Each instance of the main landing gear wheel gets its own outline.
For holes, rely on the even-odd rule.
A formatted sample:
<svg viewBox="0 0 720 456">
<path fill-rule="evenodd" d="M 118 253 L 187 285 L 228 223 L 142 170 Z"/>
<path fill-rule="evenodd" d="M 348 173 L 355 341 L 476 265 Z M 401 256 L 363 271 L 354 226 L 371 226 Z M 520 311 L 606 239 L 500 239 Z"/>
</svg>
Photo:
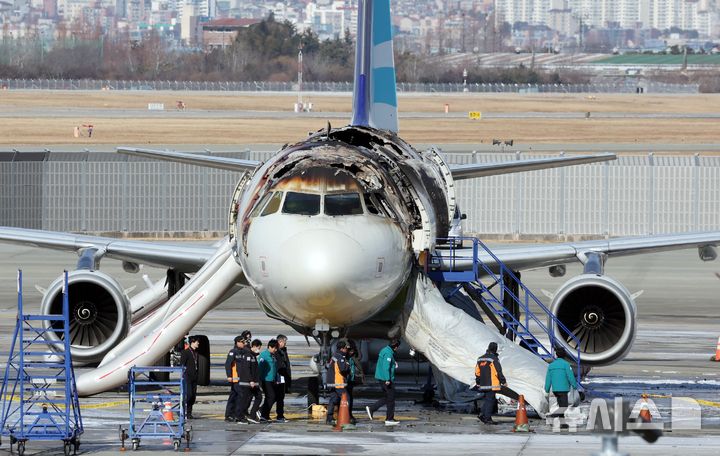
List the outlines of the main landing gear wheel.
<svg viewBox="0 0 720 456">
<path fill-rule="evenodd" d="M 19 441 L 17 444 L 17 451 L 19 456 L 23 456 L 25 453 L 25 442 L 23 441 Z"/>
<path fill-rule="evenodd" d="M 132 445 L 132 449 L 133 451 L 137 451 L 139 448 L 140 444 L 139 440 L 133 440 Z"/>
<path fill-rule="evenodd" d="M 173 442 L 173 448 L 175 452 L 179 451 L 180 444 L 180 440 L 176 439 Z"/>
<path fill-rule="evenodd" d="M 70 456 L 72 453 L 72 445 L 69 441 L 65 441 L 63 447 L 64 455 L 66 456 Z"/>
</svg>

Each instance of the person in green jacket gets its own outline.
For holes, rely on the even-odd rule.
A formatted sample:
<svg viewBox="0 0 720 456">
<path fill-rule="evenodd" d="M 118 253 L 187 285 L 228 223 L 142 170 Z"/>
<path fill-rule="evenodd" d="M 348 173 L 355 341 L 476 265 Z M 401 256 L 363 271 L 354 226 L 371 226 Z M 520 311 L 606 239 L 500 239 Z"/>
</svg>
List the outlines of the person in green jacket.
<svg viewBox="0 0 720 456">
<path fill-rule="evenodd" d="M 371 406 L 367 406 L 366 410 L 369 417 L 372 421 L 374 412 L 383 406 L 386 406 L 386 415 L 385 426 L 394 426 L 400 423 L 394 419 L 395 397 L 395 390 L 394 386 L 396 363 L 394 355 L 400 345 L 399 339 L 392 339 L 388 346 L 384 347 L 379 353 L 375 373 L 375 377 L 381 384 L 384 396 Z"/>
<path fill-rule="evenodd" d="M 263 390 L 265 398 L 259 417 L 261 421 L 270 421 L 269 413 L 272 407 L 275 402 L 276 398 L 275 384 L 277 375 L 277 364 L 275 358 L 275 353 L 277 352 L 278 344 L 276 339 L 271 339 L 267 345 L 267 349 L 261 353 L 258 358 L 258 367 Z"/>
<path fill-rule="evenodd" d="M 571 388 L 577 389 L 577 384 L 575 376 L 569 363 L 563 358 L 567 356 L 566 350 L 562 347 L 558 347 L 555 352 L 557 357 L 548 367 L 545 384 L 545 390 L 548 394 L 552 390 L 553 395 L 556 397 L 559 408 L 557 412 L 549 416 L 563 416 L 565 411 L 568 406 L 568 394 Z"/>
</svg>

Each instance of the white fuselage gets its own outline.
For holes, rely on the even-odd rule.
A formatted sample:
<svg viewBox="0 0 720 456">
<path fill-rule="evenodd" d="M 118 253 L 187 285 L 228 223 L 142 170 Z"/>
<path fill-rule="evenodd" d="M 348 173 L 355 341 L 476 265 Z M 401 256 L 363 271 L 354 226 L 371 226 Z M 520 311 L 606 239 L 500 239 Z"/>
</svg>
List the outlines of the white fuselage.
<svg viewBox="0 0 720 456">
<path fill-rule="evenodd" d="M 289 214 L 280 212 L 255 219 L 251 224 L 248 235 L 248 254 L 242 260 L 243 269 L 259 300 L 284 319 L 301 326 L 314 327 L 318 319 L 327 322 L 330 327 L 345 327 L 364 321 L 384 308 L 402 287 L 409 274 L 411 253 L 407 247 L 406 236 L 397 224 L 386 218 L 367 214 L 331 216 L 322 213 L 312 216 Z"/>
<path fill-rule="evenodd" d="M 254 208 L 246 207 L 244 250 L 237 257 L 249 282 L 266 311 L 295 325 L 312 328 L 318 325 L 336 328 L 350 326 L 366 320 L 383 309 L 397 294 L 409 275 L 412 255 L 408 234 L 401 224 L 387 212 L 378 210 L 363 188 L 350 174 L 323 168 L 310 168 L 301 175 L 278 180 L 255 199 Z"/>
</svg>

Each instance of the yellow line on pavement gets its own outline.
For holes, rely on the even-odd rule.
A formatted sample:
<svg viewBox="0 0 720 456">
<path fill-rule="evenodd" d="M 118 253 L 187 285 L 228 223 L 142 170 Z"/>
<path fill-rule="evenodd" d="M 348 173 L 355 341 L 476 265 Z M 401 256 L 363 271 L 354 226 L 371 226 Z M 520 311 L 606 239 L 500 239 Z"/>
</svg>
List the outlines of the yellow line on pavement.
<svg viewBox="0 0 720 456">
<path fill-rule="evenodd" d="M 97 409 L 114 407 L 126 405 L 128 404 L 128 399 L 123 401 L 116 401 L 108 402 L 93 404 L 85 404 L 81 405 L 81 409 Z"/>
<path fill-rule="evenodd" d="M 720 402 L 710 401 L 707 400 L 688 397 L 679 397 L 675 396 L 679 399 L 688 399 L 693 400 L 702 405 L 720 408 Z M 648 394 L 648 398 L 670 398 L 674 396 L 666 395 L 652 394 Z"/>
</svg>

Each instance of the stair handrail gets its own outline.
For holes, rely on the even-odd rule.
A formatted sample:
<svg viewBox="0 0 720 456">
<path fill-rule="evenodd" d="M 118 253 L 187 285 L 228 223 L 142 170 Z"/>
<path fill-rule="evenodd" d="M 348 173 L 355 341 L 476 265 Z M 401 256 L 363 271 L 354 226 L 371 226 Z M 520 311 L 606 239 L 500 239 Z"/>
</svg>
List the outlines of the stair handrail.
<svg viewBox="0 0 720 456">
<path fill-rule="evenodd" d="M 524 308 L 526 317 L 525 329 L 529 332 L 529 318 L 536 322 L 542 331 L 548 335 L 550 344 L 550 350 L 544 347 L 554 357 L 556 336 L 552 326 L 554 325 L 567 335 L 575 344 L 575 353 L 568 353 L 577 365 L 576 374 L 577 382 L 580 386 L 581 373 L 580 362 L 581 364 L 580 343 L 576 336 L 524 285 L 511 269 L 506 266 L 478 237 L 450 237 L 450 258 L 441 254 L 436 250 L 435 255 L 450 261 L 450 271 L 455 271 L 456 255 L 458 249 L 454 248 L 454 241 L 472 241 L 473 260 L 472 265 L 473 275 L 477 281 L 478 275 L 478 265 L 491 277 L 500 282 L 502 292 L 508 292 L 513 300 Z M 505 286 L 504 273 L 511 277 L 525 293 L 525 303 Z M 479 259 L 479 247 L 483 248 L 493 259 L 499 269 L 500 275 L 499 278 L 492 269 Z M 550 320 L 550 328 L 545 324 L 530 310 L 528 299 L 531 298 Z M 513 320 L 520 324 L 516 319 L 512 315 Z M 516 333 L 514 328 L 509 329 Z M 491 292 L 489 293 L 497 300 Z M 540 343 L 534 336 L 536 342 Z M 444 240 L 439 237 L 439 241 Z"/>
</svg>

